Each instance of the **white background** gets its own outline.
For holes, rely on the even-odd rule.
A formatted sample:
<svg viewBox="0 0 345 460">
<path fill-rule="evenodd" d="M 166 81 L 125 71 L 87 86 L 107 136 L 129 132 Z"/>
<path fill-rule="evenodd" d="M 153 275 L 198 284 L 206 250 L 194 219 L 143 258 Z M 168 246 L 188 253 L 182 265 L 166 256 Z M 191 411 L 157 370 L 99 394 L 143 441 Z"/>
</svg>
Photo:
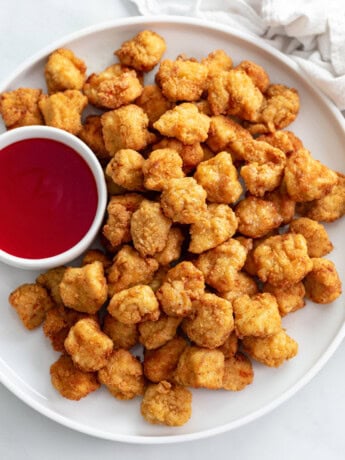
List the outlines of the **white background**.
<svg viewBox="0 0 345 460">
<path fill-rule="evenodd" d="M 72 431 L 42 416 L 28 407 L 0 385 L 0 459 L 7 460 L 56 459 L 73 460 L 115 459 L 173 459 L 180 460 L 197 458 L 201 460 L 216 459 L 225 457 L 233 460 L 264 459 L 341 460 L 345 459 L 345 437 L 344 433 L 345 419 L 345 347 L 343 343 L 320 373 L 306 387 L 284 404 L 260 419 L 234 431 L 203 440 L 188 443 L 153 446 L 123 444 L 94 438 Z M 0 0 L 0 80 L 7 78 L 24 60 L 51 42 L 68 34 L 90 25 L 122 17 L 137 15 L 137 9 L 125 0 Z"/>
</svg>

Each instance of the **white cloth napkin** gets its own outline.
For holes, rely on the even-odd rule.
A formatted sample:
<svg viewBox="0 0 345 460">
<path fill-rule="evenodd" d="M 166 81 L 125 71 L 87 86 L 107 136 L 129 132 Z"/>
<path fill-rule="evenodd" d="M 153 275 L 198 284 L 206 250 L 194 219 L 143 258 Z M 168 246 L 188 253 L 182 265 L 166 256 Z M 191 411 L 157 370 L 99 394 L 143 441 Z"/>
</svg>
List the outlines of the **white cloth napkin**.
<svg viewBox="0 0 345 460">
<path fill-rule="evenodd" d="M 144 15 L 159 15 L 164 14 L 192 16 L 225 24 L 254 35 L 260 36 L 276 48 L 287 54 L 298 63 L 302 71 L 308 76 L 308 80 L 326 94 L 337 105 L 340 110 L 345 110 L 345 2 L 340 0 L 195 0 L 129 0 L 137 5 L 140 13 Z"/>
</svg>

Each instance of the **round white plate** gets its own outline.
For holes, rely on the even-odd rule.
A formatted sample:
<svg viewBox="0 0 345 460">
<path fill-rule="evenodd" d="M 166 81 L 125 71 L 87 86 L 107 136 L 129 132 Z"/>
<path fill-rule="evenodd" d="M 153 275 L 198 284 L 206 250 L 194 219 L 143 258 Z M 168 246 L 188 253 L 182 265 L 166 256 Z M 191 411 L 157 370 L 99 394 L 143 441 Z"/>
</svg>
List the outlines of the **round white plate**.
<svg viewBox="0 0 345 460">
<path fill-rule="evenodd" d="M 41 328 L 30 332 L 22 327 L 14 310 L 8 305 L 8 294 L 21 283 L 33 281 L 38 273 L 19 270 L 0 264 L 0 301 L 2 310 L 0 326 L 0 375 L 2 383 L 21 399 L 38 411 L 61 424 L 91 435 L 108 439 L 136 443 L 158 443 L 184 441 L 205 437 L 238 427 L 266 413 L 289 397 L 310 380 L 329 358 L 343 338 L 345 330 L 345 313 L 343 296 L 331 305 L 315 305 L 309 302 L 305 308 L 284 318 L 283 324 L 287 331 L 299 344 L 299 352 L 297 357 L 276 369 L 254 364 L 255 381 L 242 392 L 193 390 L 193 414 L 191 419 L 184 427 L 174 428 L 149 425 L 140 417 L 140 399 L 127 402 L 117 401 L 104 387 L 77 403 L 63 399 L 50 384 L 49 367 L 58 357 L 43 334 Z M 345 172 L 345 126 L 341 115 L 327 99 L 320 94 L 300 75 L 295 64 L 260 40 L 251 38 L 223 26 L 216 26 L 202 21 L 180 18 L 155 17 L 151 18 L 131 18 L 90 28 L 51 45 L 28 61 L 6 82 L 0 87 L 0 91 L 14 89 L 21 86 L 45 88 L 43 69 L 47 55 L 56 48 L 63 46 L 69 47 L 88 64 L 88 73 L 100 71 L 116 61 L 112 53 L 121 43 L 141 30 L 148 28 L 154 30 L 165 37 L 168 47 L 165 57 L 175 58 L 180 52 L 200 59 L 214 49 L 223 48 L 237 62 L 244 59 L 251 59 L 264 66 L 273 81 L 295 87 L 299 92 L 301 100 L 301 110 L 297 119 L 290 128 L 300 137 L 316 158 L 337 170 Z M 345 270 L 344 245 L 345 219 L 326 226 L 335 248 L 328 258 L 335 262 L 343 283 Z M 0 133 L 5 130 L 0 124 Z"/>
</svg>

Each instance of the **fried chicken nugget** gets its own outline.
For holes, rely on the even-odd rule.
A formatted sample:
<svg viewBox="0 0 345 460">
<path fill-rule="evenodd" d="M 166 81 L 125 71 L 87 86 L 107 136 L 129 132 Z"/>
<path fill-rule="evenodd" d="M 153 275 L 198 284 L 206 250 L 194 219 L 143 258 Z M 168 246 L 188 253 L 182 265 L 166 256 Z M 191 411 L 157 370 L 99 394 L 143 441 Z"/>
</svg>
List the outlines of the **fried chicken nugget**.
<svg viewBox="0 0 345 460">
<path fill-rule="evenodd" d="M 154 122 L 156 122 L 166 111 L 171 109 L 174 107 L 174 103 L 165 98 L 160 89 L 156 84 L 144 86 L 143 90 L 140 96 L 135 100 L 135 104 L 142 108 L 147 115 L 149 119 L 149 126 L 152 127 Z"/>
<path fill-rule="evenodd" d="M 36 279 L 36 283 L 44 287 L 48 292 L 50 296 L 56 305 L 62 305 L 63 303 L 60 293 L 60 283 L 62 280 L 66 267 L 62 266 L 60 267 L 53 268 L 39 275 Z"/>
<path fill-rule="evenodd" d="M 227 117 L 222 115 L 221 115 L 211 117 L 210 126 L 207 140 L 206 142 L 209 148 L 214 152 L 228 151 L 232 154 L 237 152 L 239 147 L 244 144 L 251 143 L 253 139 L 249 132 L 238 123 Z"/>
<path fill-rule="evenodd" d="M 291 222 L 295 214 L 296 202 L 290 198 L 286 191 L 286 187 L 284 181 L 283 181 L 280 187 L 273 191 L 265 193 L 263 198 L 267 201 L 272 202 L 275 206 L 282 219 L 282 224 L 287 224 Z"/>
<path fill-rule="evenodd" d="M 202 148 L 199 142 L 192 144 L 185 144 L 177 139 L 171 138 L 166 137 L 156 144 L 155 143 L 152 147 L 153 150 L 162 149 L 166 148 L 175 150 L 179 154 L 182 159 L 183 163 L 183 170 L 185 174 L 190 173 L 204 158 L 204 153 Z"/>
<path fill-rule="evenodd" d="M 129 40 L 123 42 L 120 48 L 113 53 L 119 58 L 119 59 L 122 64 L 133 68 L 139 71 L 148 72 L 152 70 L 158 63 L 166 50 L 166 43 L 163 37 L 154 31 L 148 30 L 143 30 Z"/>
<path fill-rule="evenodd" d="M 51 381 L 54 388 L 65 398 L 72 400 L 77 401 L 86 396 L 100 387 L 100 383 L 98 381 L 96 373 L 90 372 L 83 372 L 75 366 L 69 355 L 61 355 L 57 361 L 51 365 L 50 369 Z"/>
<path fill-rule="evenodd" d="M 219 347 L 217 349 L 222 352 L 225 358 L 225 359 L 230 358 L 234 356 L 238 350 L 238 338 L 234 329 L 229 335 L 223 344 Z"/>
<path fill-rule="evenodd" d="M 81 267 L 68 267 L 65 271 L 60 286 L 60 294 L 64 305 L 80 312 L 94 314 L 100 309 L 107 299 L 107 282 L 104 273 L 103 263 L 96 261 Z"/>
<path fill-rule="evenodd" d="M 97 321 L 92 318 L 83 318 L 76 322 L 70 329 L 64 343 L 66 351 L 71 357 L 76 367 L 85 372 L 93 372 L 98 370 L 105 366 L 113 349 L 113 342 L 107 335 L 102 332 Z"/>
<path fill-rule="evenodd" d="M 197 345 L 201 347 L 213 349 L 221 346 L 225 341 L 234 328 L 234 323 L 232 306 L 230 302 L 214 294 L 209 293 L 205 293 L 192 303 L 193 312 L 191 316 L 183 320 L 182 327 L 189 339 Z"/>
<path fill-rule="evenodd" d="M 1 93 L 0 98 L 0 113 L 7 129 L 30 125 L 39 125 L 43 124 L 43 118 L 38 104 L 42 94 L 41 89 L 25 88 L 19 88 L 15 90 Z"/>
<path fill-rule="evenodd" d="M 176 178 L 181 178 L 185 175 L 182 169 L 183 162 L 181 157 L 175 150 L 168 148 L 158 149 L 151 152 L 148 158 L 144 162 L 143 166 L 144 184 L 146 189 L 158 191 L 162 191 L 169 180 Z"/>
<path fill-rule="evenodd" d="M 217 74 L 222 71 L 227 71 L 231 69 L 233 63 L 231 57 L 227 55 L 225 51 L 221 49 L 217 49 L 209 53 L 205 59 L 204 57 L 201 61 L 202 64 L 207 67 L 208 71 L 208 79 L 210 79 Z"/>
<path fill-rule="evenodd" d="M 108 161 L 111 157 L 105 146 L 103 137 L 101 120 L 100 116 L 96 115 L 90 115 L 86 117 L 86 118 L 78 135 L 79 138 L 88 145 L 100 161 L 104 162 Z"/>
<path fill-rule="evenodd" d="M 283 364 L 283 362 L 296 356 L 298 351 L 298 345 L 296 341 L 286 334 L 286 333 L 282 328 L 278 333 L 265 337 L 243 337 L 242 343 L 244 351 L 257 361 L 267 366 L 274 367 L 278 367 Z"/>
<path fill-rule="evenodd" d="M 329 238 L 326 230 L 323 225 L 311 219 L 304 217 L 300 217 L 302 218 L 295 219 L 290 223 L 289 232 L 302 234 L 305 238 L 307 243 L 309 257 L 314 258 L 319 258 L 324 256 L 333 250 L 333 245 Z"/>
<path fill-rule="evenodd" d="M 58 48 L 49 55 L 45 68 L 45 77 L 48 89 L 48 93 L 51 94 L 61 91 L 70 90 L 81 90 L 83 86 L 86 76 L 86 67 L 85 62 L 74 54 L 72 50 L 64 48 Z"/>
<path fill-rule="evenodd" d="M 104 252 L 98 249 L 89 249 L 84 255 L 82 261 L 82 265 L 86 265 L 94 262 L 97 261 L 101 262 L 105 271 L 110 267 L 112 263 L 111 261 Z"/>
<path fill-rule="evenodd" d="M 213 248 L 224 242 L 234 235 L 238 226 L 238 222 L 235 214 L 230 207 L 224 204 L 212 204 L 208 206 L 207 211 L 198 221 L 190 226 L 190 234 L 191 238 L 188 250 L 193 253 L 199 254 L 205 251 Z"/>
<path fill-rule="evenodd" d="M 113 342 L 114 349 L 122 348 L 125 349 L 129 349 L 135 346 L 138 342 L 139 338 L 138 329 L 136 324 L 126 324 L 117 320 L 117 319 L 107 313 L 104 318 L 103 327 L 103 332 L 110 337 Z"/>
<path fill-rule="evenodd" d="M 139 340 L 144 346 L 148 350 L 156 349 L 163 346 L 169 341 L 175 337 L 177 329 L 181 322 L 183 318 L 168 316 L 162 313 L 158 320 L 152 321 L 147 321 L 143 322 L 138 325 L 139 333 Z"/>
<path fill-rule="evenodd" d="M 234 68 L 236 69 L 243 70 L 251 79 L 254 84 L 262 93 L 266 92 L 270 84 L 270 80 L 268 75 L 264 68 L 258 64 L 249 60 L 245 60 L 240 62 L 241 63 Z"/>
<path fill-rule="evenodd" d="M 181 255 L 182 245 L 184 240 L 184 236 L 180 228 L 176 227 L 171 227 L 168 233 L 166 245 L 164 246 L 163 250 L 154 254 L 154 257 L 161 266 L 167 266 L 172 262 L 179 259 Z"/>
<path fill-rule="evenodd" d="M 250 296 L 256 295 L 258 291 L 258 287 L 254 279 L 250 276 L 243 272 L 237 272 L 234 277 L 231 287 L 228 291 L 222 292 L 220 294 L 221 297 L 231 302 L 236 299 L 236 298 L 246 294 Z"/>
<path fill-rule="evenodd" d="M 122 349 L 118 349 L 113 351 L 106 365 L 98 371 L 98 378 L 100 383 L 104 384 L 114 397 L 120 400 L 129 400 L 141 395 L 144 393 L 144 379 L 142 365 L 139 360 L 134 357 L 129 351 Z"/>
<path fill-rule="evenodd" d="M 301 140 L 292 132 L 287 130 L 278 130 L 272 133 L 264 134 L 256 138 L 257 141 L 263 141 L 283 151 L 288 158 L 292 153 L 293 153 L 302 148 L 303 148 L 303 144 Z"/>
<path fill-rule="evenodd" d="M 304 280 L 304 283 L 307 297 L 311 299 L 313 302 L 321 304 L 327 304 L 332 302 L 340 296 L 342 292 L 342 284 L 336 269 L 335 265 L 332 261 L 322 258 L 312 258 L 312 270 L 307 275 Z"/>
<path fill-rule="evenodd" d="M 105 172 L 116 184 L 130 191 L 144 191 L 144 178 L 142 169 L 145 161 L 142 155 L 134 150 L 130 149 L 120 149 L 115 154 L 106 167 Z"/>
<path fill-rule="evenodd" d="M 262 197 L 268 192 L 275 190 L 281 184 L 284 173 L 285 161 L 279 163 L 269 162 L 265 163 L 253 162 L 248 163 L 241 168 L 240 174 L 244 181 L 247 189 L 249 193 L 255 196 Z"/>
<path fill-rule="evenodd" d="M 225 359 L 224 365 L 223 388 L 230 391 L 239 391 L 244 389 L 247 385 L 252 383 L 254 378 L 254 374 L 251 362 L 242 352 L 238 352 L 233 356 Z"/>
<path fill-rule="evenodd" d="M 278 304 L 279 312 L 282 317 L 288 314 L 304 307 L 305 306 L 305 302 L 304 298 L 305 294 L 305 290 L 303 282 L 299 282 L 292 285 L 281 287 L 274 286 L 266 282 L 263 286 L 263 291 L 270 293 L 275 296 L 276 300 Z"/>
<path fill-rule="evenodd" d="M 236 202 L 239 198 L 242 192 L 242 187 L 238 179 L 237 171 L 232 161 L 231 155 L 228 152 L 222 151 L 212 158 L 199 164 L 194 175 L 195 180 L 206 190 L 208 201 L 212 202 L 228 204 Z"/>
<path fill-rule="evenodd" d="M 152 424 L 163 424 L 169 426 L 182 426 L 190 419 L 192 410 L 191 406 L 192 398 L 191 392 L 186 388 L 180 385 L 170 383 L 165 380 L 156 384 L 150 384 L 146 389 L 141 405 L 141 413 L 145 420 Z"/>
<path fill-rule="evenodd" d="M 31 330 L 41 325 L 45 318 L 46 314 L 54 305 L 54 304 L 46 289 L 41 285 L 32 283 L 27 285 L 27 283 L 19 286 L 9 295 L 9 302 L 16 311 L 22 323 L 27 329 Z"/>
</svg>

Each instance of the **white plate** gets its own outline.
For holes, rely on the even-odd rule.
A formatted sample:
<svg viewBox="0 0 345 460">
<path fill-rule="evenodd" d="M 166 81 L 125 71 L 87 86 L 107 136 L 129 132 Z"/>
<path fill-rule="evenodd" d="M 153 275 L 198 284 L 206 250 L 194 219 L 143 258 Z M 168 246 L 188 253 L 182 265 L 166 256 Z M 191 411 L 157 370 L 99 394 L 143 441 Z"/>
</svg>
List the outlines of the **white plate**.
<svg viewBox="0 0 345 460">
<path fill-rule="evenodd" d="M 323 366 L 340 343 L 345 333 L 345 313 L 343 296 L 331 305 L 314 305 L 310 303 L 303 309 L 283 319 L 283 324 L 289 334 L 299 342 L 299 355 L 277 370 L 254 364 L 255 382 L 241 392 L 193 390 L 193 414 L 191 419 L 184 427 L 174 428 L 148 425 L 141 417 L 139 409 L 140 401 L 121 402 L 111 397 L 104 387 L 79 402 L 72 402 L 61 397 L 51 386 L 48 367 L 59 357 L 51 348 L 41 329 L 26 331 L 21 325 L 14 310 L 8 304 L 7 295 L 21 283 L 33 281 L 38 273 L 17 270 L 0 264 L 0 300 L 2 311 L 0 326 L 0 374 L 2 382 L 7 388 L 32 407 L 50 418 L 70 428 L 102 438 L 135 443 L 158 443 L 184 441 L 205 437 L 238 427 L 266 413 L 288 398 L 311 379 Z M 142 29 L 149 28 L 163 35 L 169 45 L 165 57 L 175 58 L 180 52 L 200 59 L 214 49 L 223 48 L 237 62 L 244 59 L 252 59 L 265 67 L 273 81 L 298 88 L 301 100 L 301 112 L 291 127 L 315 156 L 332 168 L 345 172 L 345 135 L 344 122 L 340 114 L 328 100 L 320 94 L 299 74 L 296 66 L 289 60 L 257 38 L 253 39 L 228 28 L 190 19 L 166 17 L 156 17 L 151 19 L 139 18 L 127 19 L 90 28 L 53 44 L 24 64 L 0 89 L 2 91 L 24 86 L 44 88 L 43 69 L 46 57 L 53 49 L 63 46 L 69 47 L 88 64 L 88 72 L 96 72 L 115 62 L 113 52 L 124 41 Z M 345 220 L 331 224 L 327 228 L 335 248 L 329 258 L 335 262 L 343 283 L 345 270 L 344 246 Z M 0 124 L 0 133 L 5 130 Z"/>
</svg>

